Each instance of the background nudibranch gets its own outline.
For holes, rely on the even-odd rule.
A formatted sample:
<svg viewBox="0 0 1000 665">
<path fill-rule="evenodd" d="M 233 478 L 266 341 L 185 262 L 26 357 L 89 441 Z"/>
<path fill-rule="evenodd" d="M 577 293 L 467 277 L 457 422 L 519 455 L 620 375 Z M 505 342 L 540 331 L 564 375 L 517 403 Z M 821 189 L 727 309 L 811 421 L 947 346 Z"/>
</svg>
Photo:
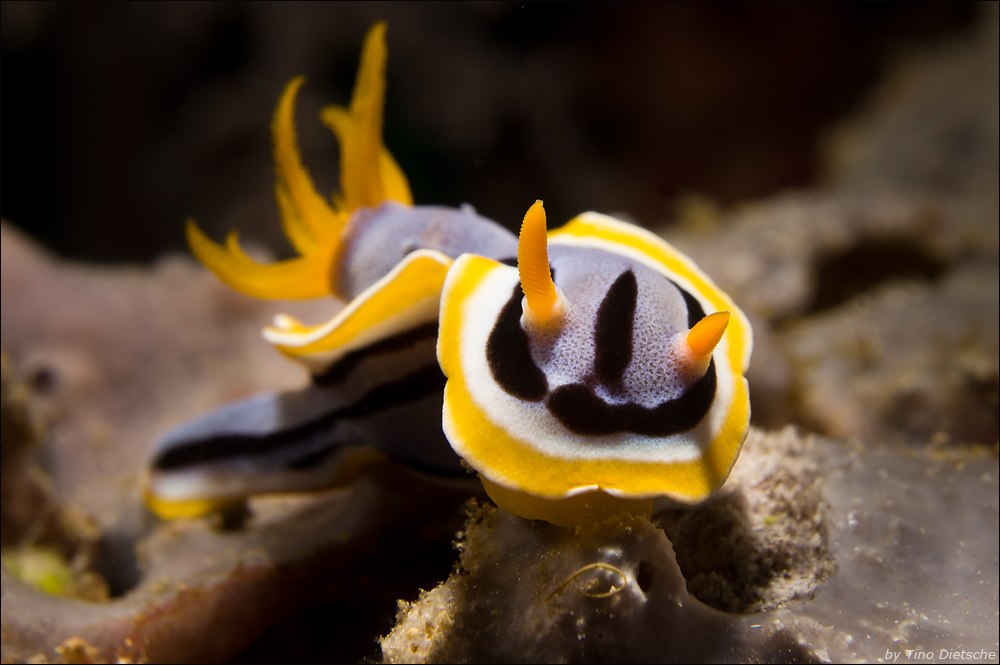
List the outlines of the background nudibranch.
<svg viewBox="0 0 1000 665">
<path fill-rule="evenodd" d="M 374 448 L 416 468 L 444 476 L 464 474 L 461 459 L 477 471 L 488 493 L 500 506 L 523 516 L 574 525 L 621 510 L 649 514 L 657 497 L 690 504 L 704 499 L 726 479 L 748 431 L 749 401 L 745 373 L 753 341 L 746 317 L 689 259 L 651 233 L 601 214 L 585 213 L 550 233 L 540 200 L 527 211 L 519 238 L 469 209 L 414 206 L 406 178 L 381 141 L 386 57 L 385 24 L 377 24 L 366 38 L 359 75 L 349 108 L 328 107 L 320 114 L 341 145 L 341 190 L 329 202 L 318 194 L 298 154 L 293 120 L 294 98 L 304 79 L 293 79 L 280 98 L 272 126 L 277 177 L 275 190 L 285 231 L 300 257 L 267 265 L 256 264 L 241 250 L 234 232 L 221 247 L 188 222 L 188 239 L 194 254 L 226 283 L 247 294 L 267 298 L 338 297 L 348 302 L 329 322 L 310 326 L 280 314 L 263 334 L 270 343 L 308 368 L 313 380 L 301 391 L 262 395 L 222 408 L 168 433 L 153 450 L 146 498 L 154 511 L 168 517 L 199 515 L 254 494 L 320 489 L 342 482 L 360 450 Z"/>
</svg>

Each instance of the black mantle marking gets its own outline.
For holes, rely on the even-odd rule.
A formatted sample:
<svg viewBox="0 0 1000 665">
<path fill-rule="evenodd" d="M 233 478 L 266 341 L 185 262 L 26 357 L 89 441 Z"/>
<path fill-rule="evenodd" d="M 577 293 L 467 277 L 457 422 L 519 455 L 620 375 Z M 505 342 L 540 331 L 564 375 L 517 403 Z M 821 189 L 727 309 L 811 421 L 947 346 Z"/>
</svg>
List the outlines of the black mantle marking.
<svg viewBox="0 0 1000 665">
<path fill-rule="evenodd" d="M 596 395 L 591 387 L 581 384 L 564 385 L 554 390 L 549 397 L 547 403 L 548 409 L 568 429 L 574 433 L 588 435 L 601 435 L 628 432 L 649 436 L 663 437 L 689 430 L 698 424 L 709 410 L 714 399 L 717 385 L 715 366 L 713 360 L 704 376 L 679 397 L 649 408 L 633 403 L 609 404 Z"/>
<path fill-rule="evenodd" d="M 598 379 L 603 385 L 614 386 L 621 382 L 633 355 L 633 331 L 638 289 L 635 275 L 631 270 L 627 270 L 618 277 L 608 290 L 597 311 L 594 335 L 595 358 L 594 367 Z"/>
<path fill-rule="evenodd" d="M 504 391 L 520 399 L 532 402 L 542 401 L 549 390 L 545 374 L 537 367 L 532 359 L 528 335 L 521 326 L 520 321 L 522 313 L 522 292 L 519 284 L 514 287 L 512 295 L 501 311 L 488 338 L 486 348 L 487 360 L 493 377 Z"/>
</svg>

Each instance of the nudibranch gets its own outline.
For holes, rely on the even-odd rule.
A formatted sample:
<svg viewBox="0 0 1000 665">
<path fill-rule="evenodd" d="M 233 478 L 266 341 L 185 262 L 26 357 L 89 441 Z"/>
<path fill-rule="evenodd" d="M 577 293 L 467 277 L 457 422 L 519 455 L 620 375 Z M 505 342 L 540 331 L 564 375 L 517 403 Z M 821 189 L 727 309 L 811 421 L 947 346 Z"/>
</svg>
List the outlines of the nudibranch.
<svg viewBox="0 0 1000 665">
<path fill-rule="evenodd" d="M 300 391 L 261 395 L 222 408 L 171 431 L 154 447 L 146 497 L 152 510 L 166 517 L 197 516 L 257 494 L 316 490 L 341 484 L 359 451 L 374 448 L 414 468 L 443 477 L 461 476 L 471 466 L 496 504 L 521 516 L 567 525 L 589 522 L 619 511 L 649 514 L 657 498 L 690 505 L 704 499 L 725 481 L 747 434 L 750 411 L 746 371 L 752 346 L 752 330 L 742 311 L 688 258 L 652 233 L 607 216 L 587 212 L 549 233 L 541 200 L 528 208 L 518 237 L 468 208 L 414 206 L 406 177 L 381 141 L 386 62 L 385 25 L 379 23 L 368 34 L 350 107 L 326 107 L 320 115 L 340 143 L 341 189 L 329 202 L 318 194 L 299 156 L 293 121 L 294 100 L 303 78 L 293 79 L 280 98 L 272 126 L 277 177 L 275 191 L 285 231 L 300 257 L 267 265 L 255 263 L 241 249 L 234 232 L 219 246 L 189 221 L 186 232 L 193 253 L 225 283 L 249 295 L 265 298 L 337 297 L 347 303 L 329 322 L 309 326 L 282 314 L 262 334 L 277 350 L 308 367 L 312 381 Z"/>
</svg>

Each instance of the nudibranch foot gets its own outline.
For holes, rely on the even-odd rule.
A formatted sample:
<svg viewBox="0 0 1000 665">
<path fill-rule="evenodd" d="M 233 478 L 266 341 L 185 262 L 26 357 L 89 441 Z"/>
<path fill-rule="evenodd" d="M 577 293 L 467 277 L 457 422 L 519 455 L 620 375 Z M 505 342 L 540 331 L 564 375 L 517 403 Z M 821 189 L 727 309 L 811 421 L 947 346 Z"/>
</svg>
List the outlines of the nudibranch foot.
<svg viewBox="0 0 1000 665">
<path fill-rule="evenodd" d="M 433 358 L 433 330 L 419 354 L 409 348 L 407 361 L 401 361 L 398 352 L 364 360 L 357 366 L 363 369 L 351 384 L 311 385 L 299 391 L 263 394 L 221 408 L 169 432 L 154 449 L 149 472 L 147 502 L 155 512 L 168 518 L 198 516 L 258 494 L 312 491 L 343 485 L 356 477 L 355 469 L 371 461 L 371 451 L 378 451 L 416 469 L 445 477 L 464 477 L 467 473 L 441 433 L 440 416 L 444 379 Z M 377 380 L 391 370 L 394 380 Z"/>
</svg>

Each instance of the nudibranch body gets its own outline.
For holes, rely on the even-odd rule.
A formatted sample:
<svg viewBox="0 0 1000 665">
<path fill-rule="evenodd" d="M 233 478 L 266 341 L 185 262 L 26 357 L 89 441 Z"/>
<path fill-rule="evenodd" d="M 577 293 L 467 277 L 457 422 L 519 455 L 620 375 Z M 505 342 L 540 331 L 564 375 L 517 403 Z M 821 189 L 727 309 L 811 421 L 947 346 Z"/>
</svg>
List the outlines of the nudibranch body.
<svg viewBox="0 0 1000 665">
<path fill-rule="evenodd" d="M 549 233 L 540 200 L 527 211 L 519 238 L 470 210 L 413 205 L 406 178 L 380 140 L 386 54 L 383 23 L 368 33 L 351 108 L 329 107 L 321 114 L 341 144 L 341 191 L 330 204 L 317 193 L 298 156 L 292 118 L 295 95 L 303 79 L 292 80 L 279 102 L 273 125 L 277 174 L 276 194 L 286 233 L 301 257 L 268 265 L 256 264 L 243 253 L 234 234 L 220 247 L 189 222 L 188 239 L 197 257 L 230 286 L 257 297 L 298 298 L 333 295 L 348 302 L 330 321 L 310 327 L 282 314 L 263 333 L 268 342 L 309 369 L 313 381 L 298 392 L 262 395 L 218 410 L 168 433 L 153 451 L 147 496 L 153 510 L 168 517 L 202 514 L 255 494 L 313 490 L 341 483 L 359 446 L 370 446 L 418 469 L 443 476 L 463 474 L 462 460 L 474 469 L 497 504 L 520 515 L 569 525 L 594 520 L 619 510 L 649 514 L 656 498 L 695 504 L 722 485 L 738 455 L 750 420 L 745 376 L 753 339 L 745 315 L 688 258 L 648 231 L 597 213 L 585 213 Z"/>
</svg>

